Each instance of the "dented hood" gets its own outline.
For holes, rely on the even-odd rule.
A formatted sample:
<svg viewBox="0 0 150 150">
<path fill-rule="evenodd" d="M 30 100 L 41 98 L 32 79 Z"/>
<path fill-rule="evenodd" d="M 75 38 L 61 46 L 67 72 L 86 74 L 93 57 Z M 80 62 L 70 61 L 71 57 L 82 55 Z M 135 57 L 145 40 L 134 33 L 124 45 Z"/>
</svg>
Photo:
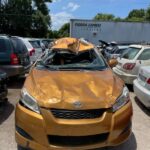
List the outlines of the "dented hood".
<svg viewBox="0 0 150 150">
<path fill-rule="evenodd" d="M 123 86 L 123 82 L 113 74 L 111 70 L 99 71 L 88 71 L 90 72 L 84 71 L 53 71 L 41 70 L 33 69 L 28 77 L 25 83 L 25 87 L 29 93 L 31 95 L 36 99 L 38 103 L 41 107 L 50 108 L 71 109 L 75 109 L 74 104 L 74 103 L 79 102 L 81 103 L 81 108 L 78 109 L 88 109 L 107 108 L 111 107 L 115 102 L 122 92 Z"/>
</svg>

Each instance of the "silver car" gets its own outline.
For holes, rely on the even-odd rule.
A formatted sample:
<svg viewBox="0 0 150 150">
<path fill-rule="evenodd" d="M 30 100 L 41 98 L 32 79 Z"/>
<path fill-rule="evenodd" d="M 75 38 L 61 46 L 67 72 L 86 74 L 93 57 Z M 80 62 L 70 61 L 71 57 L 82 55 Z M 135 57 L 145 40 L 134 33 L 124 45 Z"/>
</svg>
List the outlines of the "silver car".
<svg viewBox="0 0 150 150">
<path fill-rule="evenodd" d="M 139 72 L 139 68 L 142 66 L 146 66 L 150 65 L 150 45 L 132 45 L 124 52 L 121 57 L 117 59 L 118 63 L 118 65 L 117 66 L 113 68 L 114 73 L 116 74 L 125 81 L 126 84 L 133 84 L 133 81 L 136 79 Z"/>
<path fill-rule="evenodd" d="M 140 69 L 138 78 L 135 80 L 134 81 L 134 91 L 139 100 L 147 107 L 150 108 L 150 66 L 144 66 L 146 67 L 141 67 L 141 69 Z"/>
<path fill-rule="evenodd" d="M 43 52 L 42 48 L 39 44 L 38 42 L 40 42 L 36 39 L 27 39 L 32 46 L 35 50 L 35 52 L 32 58 L 32 62 L 34 62 L 41 56 Z"/>
</svg>

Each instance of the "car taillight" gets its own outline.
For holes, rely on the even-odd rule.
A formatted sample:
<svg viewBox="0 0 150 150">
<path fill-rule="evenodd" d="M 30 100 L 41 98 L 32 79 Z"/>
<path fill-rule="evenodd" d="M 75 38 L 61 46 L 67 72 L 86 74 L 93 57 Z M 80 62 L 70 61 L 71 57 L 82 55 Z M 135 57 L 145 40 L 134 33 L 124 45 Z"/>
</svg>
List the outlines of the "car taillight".
<svg viewBox="0 0 150 150">
<path fill-rule="evenodd" d="M 150 84 L 150 77 L 147 81 L 147 84 Z"/>
<path fill-rule="evenodd" d="M 136 63 L 127 63 L 123 65 L 123 68 L 127 70 L 131 70 L 135 67 Z"/>
<path fill-rule="evenodd" d="M 10 57 L 11 59 L 11 65 L 18 65 L 19 63 L 19 61 L 17 55 L 13 53 L 13 55 L 12 53 Z"/>
<path fill-rule="evenodd" d="M 35 48 L 31 49 L 29 53 L 30 53 L 30 57 L 31 56 L 35 53 L 35 49 L 33 49 Z"/>
</svg>

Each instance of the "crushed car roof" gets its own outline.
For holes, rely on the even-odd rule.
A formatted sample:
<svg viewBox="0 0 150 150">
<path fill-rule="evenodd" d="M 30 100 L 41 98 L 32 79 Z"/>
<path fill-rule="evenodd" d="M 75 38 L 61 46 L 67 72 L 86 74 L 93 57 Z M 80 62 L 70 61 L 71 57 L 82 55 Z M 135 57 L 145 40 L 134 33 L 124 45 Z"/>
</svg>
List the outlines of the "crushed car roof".
<svg viewBox="0 0 150 150">
<path fill-rule="evenodd" d="M 53 43 L 52 50 L 69 50 L 73 52 L 79 52 L 91 49 L 95 48 L 94 47 L 94 45 L 82 39 L 71 38 L 69 37 L 67 38 L 62 38 L 57 40 Z"/>
</svg>

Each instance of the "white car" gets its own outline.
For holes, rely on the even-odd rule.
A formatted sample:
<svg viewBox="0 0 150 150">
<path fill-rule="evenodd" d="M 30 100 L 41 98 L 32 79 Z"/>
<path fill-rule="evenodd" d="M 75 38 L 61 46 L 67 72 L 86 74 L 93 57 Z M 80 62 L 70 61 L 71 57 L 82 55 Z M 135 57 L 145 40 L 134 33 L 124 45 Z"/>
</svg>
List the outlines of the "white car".
<svg viewBox="0 0 150 150">
<path fill-rule="evenodd" d="M 30 59 L 32 63 L 33 62 L 35 61 L 35 49 L 27 39 L 21 38 L 28 50 L 30 55 Z"/>
<path fill-rule="evenodd" d="M 150 65 L 150 45 L 131 45 L 122 55 L 122 56 L 117 59 L 118 63 L 116 67 L 113 68 L 114 73 L 124 80 L 125 83 L 128 84 L 133 84 L 133 81 L 136 79 L 139 72 L 140 67 L 142 66 L 146 66 Z"/>
<path fill-rule="evenodd" d="M 32 48 L 33 47 L 35 51 L 34 56 L 32 59 L 33 63 L 34 62 L 41 56 L 43 52 L 41 47 L 38 42 L 38 40 L 34 39 L 26 38 L 26 39 L 30 44 L 31 46 L 32 44 Z"/>
<path fill-rule="evenodd" d="M 141 69 L 140 69 L 138 78 L 135 80 L 134 81 L 134 91 L 139 100 L 147 107 L 150 108 L 150 66 L 145 66 L 147 67 L 141 67 Z"/>
</svg>

